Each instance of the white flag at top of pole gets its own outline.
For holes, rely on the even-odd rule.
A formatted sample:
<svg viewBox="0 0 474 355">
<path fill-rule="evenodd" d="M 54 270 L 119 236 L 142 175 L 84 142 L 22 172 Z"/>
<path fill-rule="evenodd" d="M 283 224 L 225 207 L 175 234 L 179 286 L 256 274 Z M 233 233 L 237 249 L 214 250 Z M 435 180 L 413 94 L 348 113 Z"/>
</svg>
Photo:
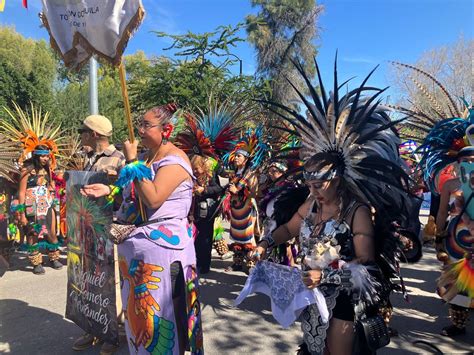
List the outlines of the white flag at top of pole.
<svg viewBox="0 0 474 355">
<path fill-rule="evenodd" d="M 44 10 L 40 16 L 42 21 L 49 33 L 52 47 L 59 52 L 66 66 L 70 68 L 78 69 L 87 62 L 90 57 L 94 54 L 113 65 L 118 66 L 128 41 L 133 33 L 142 22 L 145 13 L 141 0 L 42 0 Z"/>
</svg>

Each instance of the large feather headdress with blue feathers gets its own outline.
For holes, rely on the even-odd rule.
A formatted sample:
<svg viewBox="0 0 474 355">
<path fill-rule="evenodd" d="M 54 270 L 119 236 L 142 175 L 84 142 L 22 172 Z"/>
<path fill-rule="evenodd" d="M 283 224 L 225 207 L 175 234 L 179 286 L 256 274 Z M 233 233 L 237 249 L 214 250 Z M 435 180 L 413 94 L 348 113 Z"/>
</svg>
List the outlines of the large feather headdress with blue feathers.
<svg viewBox="0 0 474 355">
<path fill-rule="evenodd" d="M 404 210 L 408 181 L 408 176 L 401 167 L 398 149 L 401 140 L 393 126 L 400 121 L 391 121 L 386 108 L 381 106 L 380 95 L 385 91 L 365 85 L 375 69 L 369 74 L 358 88 L 341 95 L 341 88 L 347 83 L 339 84 L 337 74 L 337 63 L 334 67 L 334 90 L 328 94 L 322 81 L 318 65 L 315 60 L 319 89 L 313 86 L 301 63 L 293 63 L 306 83 L 309 96 L 305 95 L 290 82 L 306 109 L 306 115 L 276 102 L 262 100 L 274 112 L 292 125 L 293 129 L 283 128 L 300 137 L 302 146 L 300 155 L 305 164 L 305 178 L 328 179 L 337 175 L 344 180 L 348 189 L 362 201 L 372 206 L 379 211 L 398 208 L 400 211 Z M 310 170 L 314 164 L 325 169 Z M 370 91 L 375 94 L 366 96 Z"/>
<path fill-rule="evenodd" d="M 428 72 L 411 65 L 398 62 L 391 62 L 396 67 L 409 69 L 414 75 L 408 75 L 408 78 L 412 81 L 423 100 L 415 101 L 410 101 L 410 108 L 401 106 L 390 106 L 408 117 L 401 127 L 400 134 L 403 138 L 415 140 L 418 143 L 422 143 L 431 130 L 441 121 L 448 118 L 457 117 L 459 118 L 466 117 L 466 111 L 467 103 L 463 100 L 455 99 L 441 83 L 441 82 Z M 422 81 L 421 78 L 428 80 L 431 84 L 429 89 Z"/>
<path fill-rule="evenodd" d="M 436 178 L 441 171 L 456 161 L 459 151 L 471 144 L 465 138 L 468 127 L 474 123 L 474 108 L 464 99 L 455 99 L 448 91 L 433 75 L 413 66 L 396 62 L 392 63 L 397 66 L 409 69 L 421 76 L 428 79 L 436 90 L 430 90 L 413 76 L 408 76 L 416 86 L 420 94 L 425 98 L 423 107 L 419 104 L 412 102 L 410 108 L 397 106 L 396 109 L 410 117 L 402 124 L 405 128 L 403 135 L 421 143 L 415 153 L 423 155 L 418 165 L 423 172 L 425 182 L 429 185 L 431 192 L 437 193 Z"/>
<path fill-rule="evenodd" d="M 176 137 L 176 144 L 188 154 L 195 154 L 219 158 L 226 154 L 233 146 L 233 144 L 238 138 L 244 122 L 252 117 L 253 111 L 253 105 L 247 105 L 244 103 L 236 104 L 232 104 L 228 101 L 220 102 L 210 94 L 208 108 L 202 108 L 198 107 L 193 114 L 189 113 L 185 114 L 186 124 L 184 129 Z"/>
</svg>

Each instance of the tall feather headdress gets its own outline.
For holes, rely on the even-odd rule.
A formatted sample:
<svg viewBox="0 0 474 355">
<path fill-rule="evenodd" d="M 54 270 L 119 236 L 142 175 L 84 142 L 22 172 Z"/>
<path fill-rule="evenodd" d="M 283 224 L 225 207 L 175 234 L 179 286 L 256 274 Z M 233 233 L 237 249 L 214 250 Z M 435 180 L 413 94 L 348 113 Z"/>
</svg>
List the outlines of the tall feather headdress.
<svg viewBox="0 0 474 355">
<path fill-rule="evenodd" d="M 270 153 L 270 157 L 267 162 L 269 167 L 275 165 L 278 169 L 278 164 L 282 164 L 286 169 L 284 176 L 287 177 L 291 176 L 294 178 L 300 175 L 303 171 L 304 162 L 300 157 L 301 143 L 298 137 L 285 132 L 274 139 L 269 139 Z"/>
<path fill-rule="evenodd" d="M 80 171 L 84 170 L 87 161 L 86 156 L 80 149 L 81 147 L 81 143 L 78 135 L 70 132 L 65 136 L 64 142 L 61 146 L 61 158 L 58 162 L 58 167 L 63 170 L 71 170 Z"/>
<path fill-rule="evenodd" d="M 201 128 L 199 127 L 195 117 L 189 113 L 185 113 L 185 126 L 183 130 L 176 136 L 175 140 L 175 144 L 184 151 L 187 155 L 195 155 L 195 154 L 203 156 L 216 157 L 216 151 L 209 138 Z"/>
<path fill-rule="evenodd" d="M 43 114 L 40 108 L 38 109 L 31 103 L 31 110 L 30 114 L 24 111 L 14 102 L 15 113 L 5 107 L 3 108 L 10 118 L 10 122 L 3 120 L 0 123 L 0 132 L 14 142 L 20 143 L 23 149 L 19 161 L 21 163 L 33 153 L 38 146 L 42 145 L 47 147 L 50 152 L 50 166 L 53 171 L 56 166 L 56 158 L 59 154 L 59 147 L 61 144 L 61 126 L 52 120 L 51 121 L 49 111 Z"/>
<path fill-rule="evenodd" d="M 243 102 L 238 104 L 232 103 L 228 100 L 220 102 L 211 94 L 206 108 L 197 107 L 194 114 L 188 113 L 185 114 L 185 128 L 176 137 L 175 143 L 188 154 L 195 154 L 220 158 L 230 150 L 237 139 L 245 121 L 252 117 L 254 110 L 254 105 Z"/>
<path fill-rule="evenodd" d="M 315 88 L 300 63 L 295 62 L 294 65 L 306 83 L 309 97 L 305 95 L 290 82 L 307 110 L 306 116 L 291 108 L 276 102 L 261 100 L 269 105 L 271 110 L 295 127 L 289 131 L 301 138 L 301 157 L 306 163 L 310 161 L 327 162 L 332 168 L 325 177 L 336 173 L 346 182 L 347 188 L 362 201 L 372 206 L 378 211 L 405 211 L 405 202 L 407 195 L 408 177 L 401 166 L 398 150 L 400 140 L 394 127 L 399 121 L 391 121 L 386 109 L 380 105 L 381 101 L 379 97 L 385 90 L 366 86 L 367 81 L 375 69 L 365 78 L 359 88 L 341 95 L 341 88 L 347 83 L 339 84 L 337 74 L 337 63 L 334 67 L 334 90 L 328 94 L 322 81 L 318 65 L 315 60 L 319 89 Z M 375 93 L 370 96 L 362 96 L 371 91 Z M 311 174 L 306 178 L 312 178 Z"/>
<path fill-rule="evenodd" d="M 410 117 L 404 123 L 404 136 L 414 139 L 421 143 L 415 153 L 423 155 L 418 166 L 423 172 L 425 182 L 429 185 L 431 191 L 437 193 L 436 178 L 445 167 L 456 161 L 458 152 L 465 147 L 472 144 L 465 139 L 466 131 L 470 125 L 474 123 L 474 110 L 471 102 L 470 106 L 465 99 L 455 99 L 448 91 L 433 75 L 413 66 L 393 61 L 394 65 L 409 69 L 429 80 L 437 90 L 438 95 L 412 76 L 410 78 L 416 86 L 422 96 L 426 98 L 424 107 L 416 103 L 412 103 L 410 108 L 396 106 L 395 108 Z"/>
<path fill-rule="evenodd" d="M 439 122 L 447 118 L 454 117 L 460 118 L 466 115 L 466 109 L 467 105 L 461 100 L 455 99 L 441 83 L 431 74 L 423 70 L 411 65 L 398 62 L 392 62 L 393 65 L 400 68 L 406 68 L 410 70 L 418 76 L 424 78 L 433 84 L 434 90 L 429 88 L 413 75 L 409 75 L 408 77 L 416 87 L 420 96 L 424 98 L 423 102 L 410 102 L 410 108 L 399 106 L 391 106 L 391 107 L 408 116 L 407 120 L 403 122 L 403 126 L 400 133 L 404 139 L 412 139 L 419 143 L 421 143 L 434 126 Z"/>
<path fill-rule="evenodd" d="M 244 102 L 238 104 L 230 102 L 230 99 L 220 102 L 210 93 L 207 107 L 203 108 L 199 107 L 195 108 L 195 113 L 186 115 L 186 126 L 182 133 L 177 136 L 177 144 L 184 150 L 195 154 L 206 155 L 217 157 L 221 157 L 229 151 L 233 147 L 233 142 L 237 139 L 245 121 L 251 118 L 254 112 L 254 105 Z"/>
</svg>

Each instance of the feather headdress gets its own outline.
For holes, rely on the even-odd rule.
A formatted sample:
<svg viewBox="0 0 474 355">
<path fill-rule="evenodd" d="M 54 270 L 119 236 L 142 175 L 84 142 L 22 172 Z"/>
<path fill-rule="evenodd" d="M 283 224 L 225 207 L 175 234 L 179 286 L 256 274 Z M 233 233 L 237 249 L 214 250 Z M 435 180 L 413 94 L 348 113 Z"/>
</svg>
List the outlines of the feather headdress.
<svg viewBox="0 0 474 355">
<path fill-rule="evenodd" d="M 270 147 L 264 140 L 263 133 L 263 126 L 259 125 L 254 129 L 249 128 L 239 140 L 235 142 L 232 150 L 226 154 L 223 158 L 226 164 L 233 162 L 237 154 L 242 154 L 248 158 L 250 162 L 249 167 L 253 170 L 262 165 L 266 158 L 267 160 Z"/>
<path fill-rule="evenodd" d="M 474 109 L 470 109 L 468 118 L 459 118 L 455 117 L 446 119 L 439 122 L 433 127 L 417 150 L 422 156 L 419 166 L 423 172 L 425 182 L 429 185 L 432 192 L 437 192 L 437 187 L 435 183 L 436 178 L 441 171 L 449 165 L 457 161 L 459 151 L 471 144 L 465 141 L 466 131 L 470 125 L 474 123 Z"/>
<path fill-rule="evenodd" d="M 253 105 L 245 103 L 236 104 L 232 104 L 227 100 L 221 103 L 216 100 L 211 93 L 207 108 L 197 108 L 195 114 L 185 114 L 186 125 L 183 131 L 179 133 L 176 139 L 176 144 L 188 154 L 195 154 L 217 158 L 221 157 L 231 149 L 234 141 L 238 139 L 243 123 L 251 117 L 253 113 Z"/>
<path fill-rule="evenodd" d="M 12 182 L 15 182 L 15 175 L 19 172 L 15 162 L 19 160 L 20 156 L 19 144 L 17 144 L 8 139 L 7 137 L 0 133 L 0 177 L 4 178 Z"/>
<path fill-rule="evenodd" d="M 447 118 L 454 117 L 462 118 L 466 116 L 466 112 L 467 104 L 461 100 L 453 98 L 445 87 L 432 75 L 423 70 L 411 65 L 397 62 L 391 62 L 397 67 L 409 69 L 418 76 L 426 79 L 432 83 L 434 90 L 431 90 L 413 75 L 409 75 L 409 78 L 417 88 L 419 94 L 424 98 L 423 102 L 410 102 L 411 107 L 391 106 L 391 107 L 408 116 L 407 120 L 403 122 L 403 126 L 400 133 L 403 138 L 412 139 L 419 143 L 421 143 L 434 126 L 439 122 Z"/>
<path fill-rule="evenodd" d="M 274 163 L 282 162 L 287 168 L 287 175 L 291 175 L 302 172 L 304 163 L 300 158 L 301 142 L 295 135 L 285 134 L 280 136 L 277 142 L 271 143 L 271 157 L 269 163 L 270 165 Z"/>
<path fill-rule="evenodd" d="M 404 210 L 408 177 L 401 167 L 398 149 L 400 140 L 393 126 L 400 121 L 391 121 L 385 108 L 381 106 L 379 97 L 385 90 L 366 86 L 366 82 L 375 69 L 369 74 L 358 88 L 341 95 L 340 91 L 344 84 L 339 84 L 337 76 L 337 63 L 334 68 L 334 90 L 328 94 L 322 81 L 318 65 L 315 61 L 319 86 L 319 91 L 314 87 L 300 63 L 293 63 L 306 83 L 310 98 L 307 97 L 290 82 L 307 110 L 306 117 L 293 109 L 279 103 L 261 100 L 270 105 L 270 109 L 294 127 L 290 132 L 300 137 L 302 146 L 300 155 L 305 164 L 306 178 L 327 178 L 338 175 L 344 180 L 348 189 L 360 199 L 373 207 L 378 211 L 394 210 L 396 207 L 400 211 Z M 330 166 L 321 176 L 319 171 L 311 171 L 310 166 L 315 161 L 320 166 Z M 374 91 L 373 95 L 364 97 L 363 93 Z"/>
<path fill-rule="evenodd" d="M 80 140 L 77 134 L 69 134 L 64 138 L 65 143 L 61 147 L 61 158 L 58 163 L 58 167 L 63 170 L 74 170 L 81 171 L 85 169 L 86 163 L 86 155 L 80 149 L 81 145 Z"/>
<path fill-rule="evenodd" d="M 425 181 L 433 192 L 437 192 L 437 187 L 435 183 L 437 175 L 447 166 L 456 161 L 458 152 L 463 148 L 472 144 L 465 139 L 466 131 L 470 125 L 474 123 L 474 109 L 463 99 L 455 100 L 445 87 L 432 75 L 416 67 L 398 62 L 393 62 L 394 65 L 410 69 L 414 72 L 428 79 L 437 90 L 439 94 L 429 90 L 425 86 L 412 76 L 410 78 L 416 86 L 420 93 L 426 100 L 427 105 L 423 106 L 412 102 L 412 108 L 394 107 L 399 111 L 409 116 L 402 131 L 404 136 L 416 140 L 421 143 L 415 153 L 423 155 L 418 165 L 423 172 Z"/>
<path fill-rule="evenodd" d="M 199 128 L 195 117 L 188 113 L 185 113 L 185 128 L 176 136 L 175 140 L 175 144 L 185 152 L 186 154 L 191 155 L 197 154 L 198 155 L 214 157 L 216 156 L 215 150 L 208 136 L 206 136 L 203 130 Z"/>
<path fill-rule="evenodd" d="M 22 162 L 35 152 L 36 147 L 41 146 L 47 147 L 49 151 L 51 169 L 54 170 L 56 166 L 56 158 L 59 153 L 58 145 L 61 140 L 61 128 L 59 124 L 55 124 L 51 119 L 48 111 L 44 115 L 40 109 L 36 109 L 32 103 L 30 116 L 24 111 L 14 102 L 15 112 L 10 111 L 8 108 L 4 107 L 5 112 L 10 116 L 10 122 L 3 120 L 0 124 L 0 131 L 13 142 L 21 143 L 23 149 L 19 161 Z"/>
</svg>

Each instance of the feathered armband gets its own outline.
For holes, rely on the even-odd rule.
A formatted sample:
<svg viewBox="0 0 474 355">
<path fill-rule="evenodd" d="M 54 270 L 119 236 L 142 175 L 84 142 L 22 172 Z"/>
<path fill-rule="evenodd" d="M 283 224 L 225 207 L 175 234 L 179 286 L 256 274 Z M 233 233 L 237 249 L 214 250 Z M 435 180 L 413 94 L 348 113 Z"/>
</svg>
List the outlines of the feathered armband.
<svg viewBox="0 0 474 355">
<path fill-rule="evenodd" d="M 146 179 L 148 180 L 152 180 L 152 175 L 150 167 L 147 166 L 144 161 L 136 161 L 126 165 L 123 169 L 121 169 L 119 177 L 115 185 L 110 185 L 111 192 L 107 197 L 108 202 L 111 203 L 113 202 L 115 196 L 121 192 L 123 188 L 131 184 L 135 180 L 141 181 Z"/>
<path fill-rule="evenodd" d="M 116 187 L 123 188 L 131 184 L 135 180 L 141 181 L 145 179 L 150 180 L 152 179 L 151 169 L 146 165 L 144 161 L 136 161 L 126 165 L 123 169 L 121 169 L 119 177 L 115 185 Z"/>
</svg>

